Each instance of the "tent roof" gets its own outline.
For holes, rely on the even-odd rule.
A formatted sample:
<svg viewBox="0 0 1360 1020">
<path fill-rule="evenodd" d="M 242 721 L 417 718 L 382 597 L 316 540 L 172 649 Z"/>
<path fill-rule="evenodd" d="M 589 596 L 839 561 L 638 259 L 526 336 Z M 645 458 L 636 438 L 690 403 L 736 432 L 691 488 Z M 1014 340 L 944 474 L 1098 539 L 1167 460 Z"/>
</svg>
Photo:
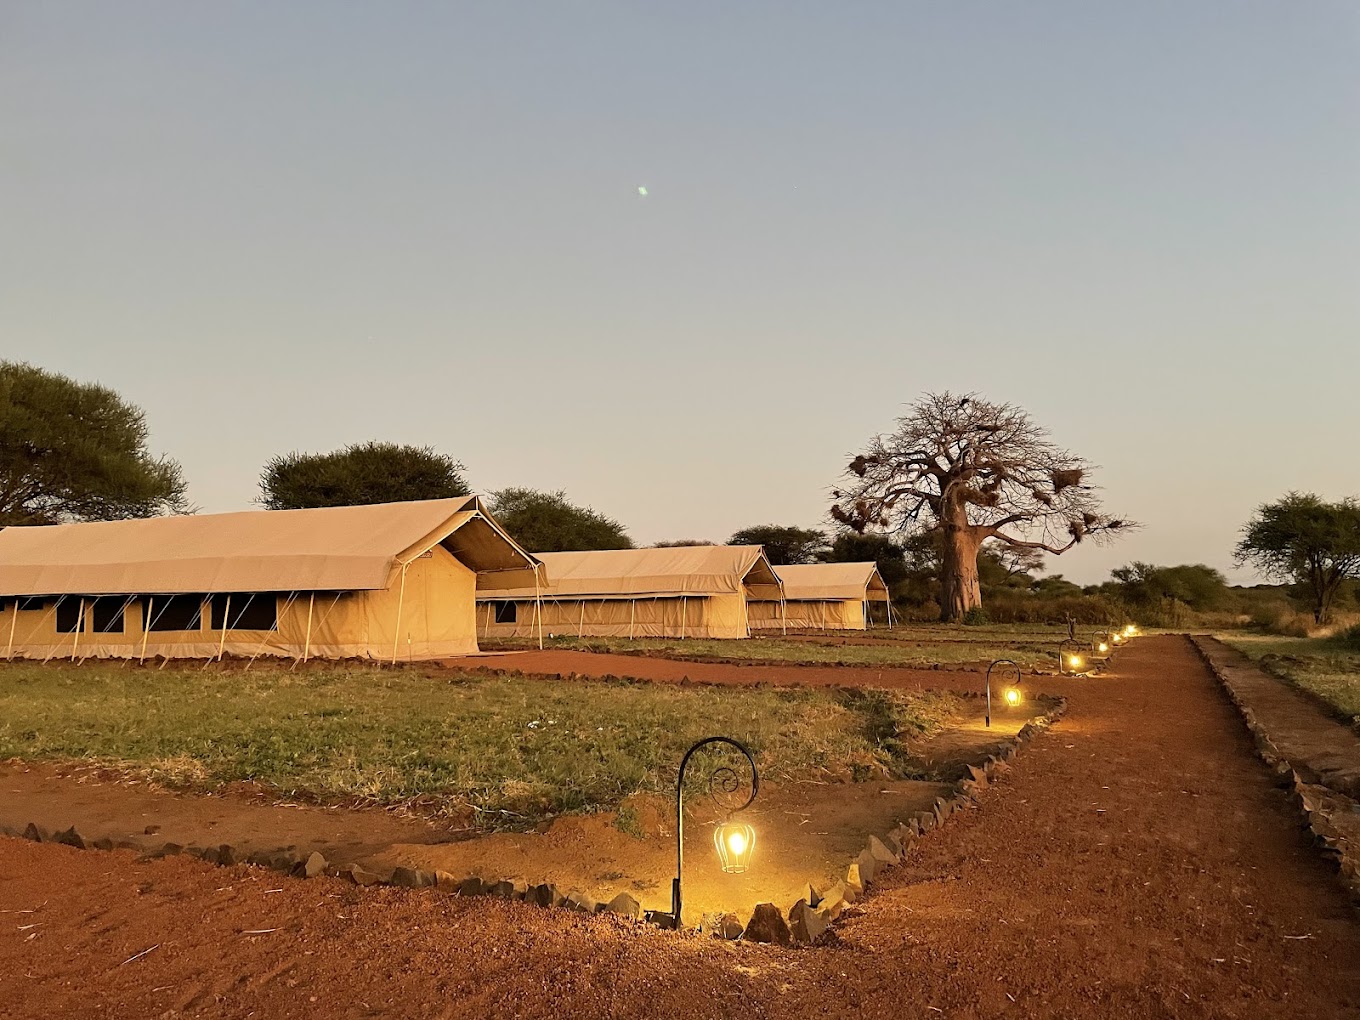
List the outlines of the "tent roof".
<svg viewBox="0 0 1360 1020">
<path fill-rule="evenodd" d="M 888 589 L 873 561 L 868 562 L 826 563 L 778 566 L 774 569 L 782 581 L 786 600 L 832 600 L 889 601 Z"/>
<path fill-rule="evenodd" d="M 396 568 L 440 544 L 472 570 L 503 583 L 526 578 L 531 584 L 537 561 L 513 542 L 486 512 L 477 496 L 450 499 L 328 508 L 181 516 L 39 527 L 11 527 L 0 531 L 0 595 L 139 594 L 256 591 L 372 590 L 388 587 Z"/>
<path fill-rule="evenodd" d="M 543 563 L 548 582 L 537 592 L 548 598 L 711 595 L 747 592 L 752 598 L 780 599 L 781 585 L 761 546 L 694 546 L 643 549 L 545 553 L 535 554 Z M 489 585 L 477 593 L 481 598 L 514 599 L 534 598 L 534 587 L 510 586 L 494 589 Z"/>
</svg>

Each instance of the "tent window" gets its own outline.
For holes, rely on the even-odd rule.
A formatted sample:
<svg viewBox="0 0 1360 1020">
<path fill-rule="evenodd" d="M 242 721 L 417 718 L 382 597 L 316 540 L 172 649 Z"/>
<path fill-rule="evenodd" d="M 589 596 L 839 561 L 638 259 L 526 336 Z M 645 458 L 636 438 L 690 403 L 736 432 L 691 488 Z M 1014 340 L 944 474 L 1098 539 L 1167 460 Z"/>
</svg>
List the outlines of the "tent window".
<svg viewBox="0 0 1360 1020">
<path fill-rule="evenodd" d="M 148 621 L 146 629 L 153 632 L 170 631 L 199 631 L 203 596 L 196 595 L 153 596 L 150 600 L 149 615 L 145 617 Z M 144 607 L 144 615 L 148 611 Z"/>
<path fill-rule="evenodd" d="M 77 597 L 67 597 L 58 602 L 56 609 L 56 632 L 73 634 L 78 630 L 81 614 L 81 599 Z"/>
<path fill-rule="evenodd" d="M 502 624 L 512 624 L 517 622 L 517 603 L 513 601 L 499 601 L 495 603 L 495 622 Z"/>
<path fill-rule="evenodd" d="M 213 595 L 211 599 L 210 630 L 234 630 L 273 631 L 277 629 L 277 599 L 275 593 L 234 593 L 229 596 L 224 594 Z M 228 616 L 228 599 L 230 603 Z"/>
<path fill-rule="evenodd" d="M 47 607 L 48 599 L 41 596 L 17 597 L 16 604 L 16 608 L 20 611 L 42 611 Z"/>
<path fill-rule="evenodd" d="M 87 604 L 87 612 L 92 621 L 92 629 L 94 633 L 121 633 L 125 632 L 124 610 L 128 600 L 125 596 L 97 597 L 92 604 Z"/>
</svg>

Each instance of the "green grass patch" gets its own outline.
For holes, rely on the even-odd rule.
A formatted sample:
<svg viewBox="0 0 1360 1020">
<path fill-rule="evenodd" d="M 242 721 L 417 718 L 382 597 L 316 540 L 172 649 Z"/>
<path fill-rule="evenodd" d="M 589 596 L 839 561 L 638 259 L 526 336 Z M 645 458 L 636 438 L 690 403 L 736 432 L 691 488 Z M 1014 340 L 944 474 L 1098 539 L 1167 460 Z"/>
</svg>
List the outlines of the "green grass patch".
<svg viewBox="0 0 1360 1020">
<path fill-rule="evenodd" d="M 0 667 L 0 757 L 88 762 L 127 770 L 170 786 L 208 789 L 243 780 L 329 802 L 364 801 L 389 805 L 418 801 L 430 813 L 466 814 L 471 807 L 482 827 L 514 826 L 557 813 L 611 809 L 633 792 L 666 792 L 685 748 L 704 735 L 723 734 L 744 741 L 757 753 L 762 775 L 775 780 L 911 775 L 907 741 L 936 732 L 961 709 L 962 700 L 951 694 L 660 685 L 635 682 L 554 681 L 517 676 L 455 675 L 423 676 L 415 671 L 346 666 L 303 669 L 139 668 L 105 664 L 66 666 L 16 663 Z"/>
<path fill-rule="evenodd" d="M 1068 633 L 1062 627 L 918 627 L 883 629 L 846 636 L 758 637 L 742 640 L 592 637 L 545 637 L 544 648 L 722 661 L 817 665 L 894 666 L 914 668 L 945 666 L 983 665 L 999 658 L 1011 658 L 1025 668 L 1052 668 L 1056 663 L 1056 646 Z M 537 649 L 537 639 L 518 638 L 481 641 L 484 649 Z M 1087 643 L 1095 630 L 1079 628 L 1078 637 Z"/>
<path fill-rule="evenodd" d="M 1360 721 L 1360 650 L 1349 632 L 1329 638 L 1294 638 L 1233 632 L 1217 635 L 1225 643 L 1241 651 L 1272 675 L 1292 683 L 1325 701 L 1344 717 Z"/>
</svg>

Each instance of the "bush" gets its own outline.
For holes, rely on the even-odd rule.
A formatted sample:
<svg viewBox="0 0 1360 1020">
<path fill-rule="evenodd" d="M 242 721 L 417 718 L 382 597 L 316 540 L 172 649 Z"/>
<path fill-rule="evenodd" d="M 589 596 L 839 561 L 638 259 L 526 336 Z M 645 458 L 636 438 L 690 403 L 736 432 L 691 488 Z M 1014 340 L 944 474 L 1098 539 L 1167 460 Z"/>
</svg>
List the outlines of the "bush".
<svg viewBox="0 0 1360 1020">
<path fill-rule="evenodd" d="M 1360 624 L 1355 624 L 1346 629 L 1335 637 L 1335 642 L 1343 648 L 1349 651 L 1360 652 Z"/>
<path fill-rule="evenodd" d="M 986 610 L 991 622 L 1001 624 L 1062 624 L 1070 617 L 1079 625 L 1113 625 L 1128 618 L 1122 605 L 1104 595 L 1071 595 L 1054 598 L 1040 598 L 1028 593 L 1018 593 L 1014 595 L 994 595 L 987 603 Z"/>
<path fill-rule="evenodd" d="M 987 610 L 980 606 L 976 606 L 967 610 L 962 619 L 963 626 L 983 626 L 989 624 L 991 620 Z"/>
</svg>

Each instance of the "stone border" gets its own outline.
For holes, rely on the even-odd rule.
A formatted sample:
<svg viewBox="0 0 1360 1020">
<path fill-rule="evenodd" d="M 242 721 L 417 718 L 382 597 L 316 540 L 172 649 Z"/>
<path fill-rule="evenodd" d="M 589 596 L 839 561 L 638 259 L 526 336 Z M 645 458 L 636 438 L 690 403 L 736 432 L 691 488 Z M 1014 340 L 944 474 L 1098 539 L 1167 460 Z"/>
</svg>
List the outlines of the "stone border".
<svg viewBox="0 0 1360 1020">
<path fill-rule="evenodd" d="M 1301 813 L 1304 828 L 1321 854 L 1336 870 L 1342 885 L 1354 906 L 1360 907 L 1360 850 L 1338 830 L 1332 819 L 1333 814 L 1360 812 L 1360 805 L 1344 793 L 1317 783 L 1308 782 L 1281 751 L 1233 683 L 1229 675 L 1215 660 L 1205 636 L 1185 635 L 1213 677 L 1217 680 L 1244 721 L 1253 738 L 1258 755 L 1289 790 L 1289 800 Z M 1274 683 L 1287 683 L 1261 671 Z"/>
<path fill-rule="evenodd" d="M 988 756 L 982 766 L 967 765 L 968 777 L 955 783 L 951 796 L 937 798 L 931 811 L 917 812 L 881 837 L 870 835 L 864 849 L 848 866 L 845 878 L 823 892 L 813 888 L 785 912 L 773 903 L 759 903 L 745 925 L 735 913 L 706 914 L 696 931 L 725 939 L 788 945 L 812 944 L 820 939 L 848 906 L 860 900 L 887 869 L 903 861 L 918 840 L 942 825 L 951 815 L 970 806 L 995 777 L 1005 772 L 1020 748 L 1059 719 L 1067 709 L 1066 698 L 1035 697 L 1051 703 L 1047 712 L 1028 721 L 1014 737 L 1001 741 L 1001 753 Z M 446 871 L 427 871 L 399 866 L 386 878 L 354 864 L 333 867 L 320 852 L 289 850 L 241 854 L 229 844 L 206 847 L 169 842 L 150 845 L 128 840 L 85 840 L 74 827 L 56 833 L 31 822 L 23 831 L 0 825 L 0 834 L 83 849 L 140 851 L 140 862 L 184 854 L 222 867 L 243 864 L 272 869 L 295 878 L 346 877 L 359 886 L 386 885 L 407 888 L 433 888 L 455 896 L 483 896 L 524 902 L 535 906 L 562 908 L 588 913 L 611 913 L 673 930 L 675 921 L 668 911 L 644 911 L 638 899 L 625 891 L 606 901 L 596 901 L 575 888 L 564 893 L 555 883 L 528 884 L 510 880 L 488 881 L 476 876 L 460 878 Z M 965 698 L 978 699 L 984 695 L 974 692 L 954 692 Z"/>
</svg>

